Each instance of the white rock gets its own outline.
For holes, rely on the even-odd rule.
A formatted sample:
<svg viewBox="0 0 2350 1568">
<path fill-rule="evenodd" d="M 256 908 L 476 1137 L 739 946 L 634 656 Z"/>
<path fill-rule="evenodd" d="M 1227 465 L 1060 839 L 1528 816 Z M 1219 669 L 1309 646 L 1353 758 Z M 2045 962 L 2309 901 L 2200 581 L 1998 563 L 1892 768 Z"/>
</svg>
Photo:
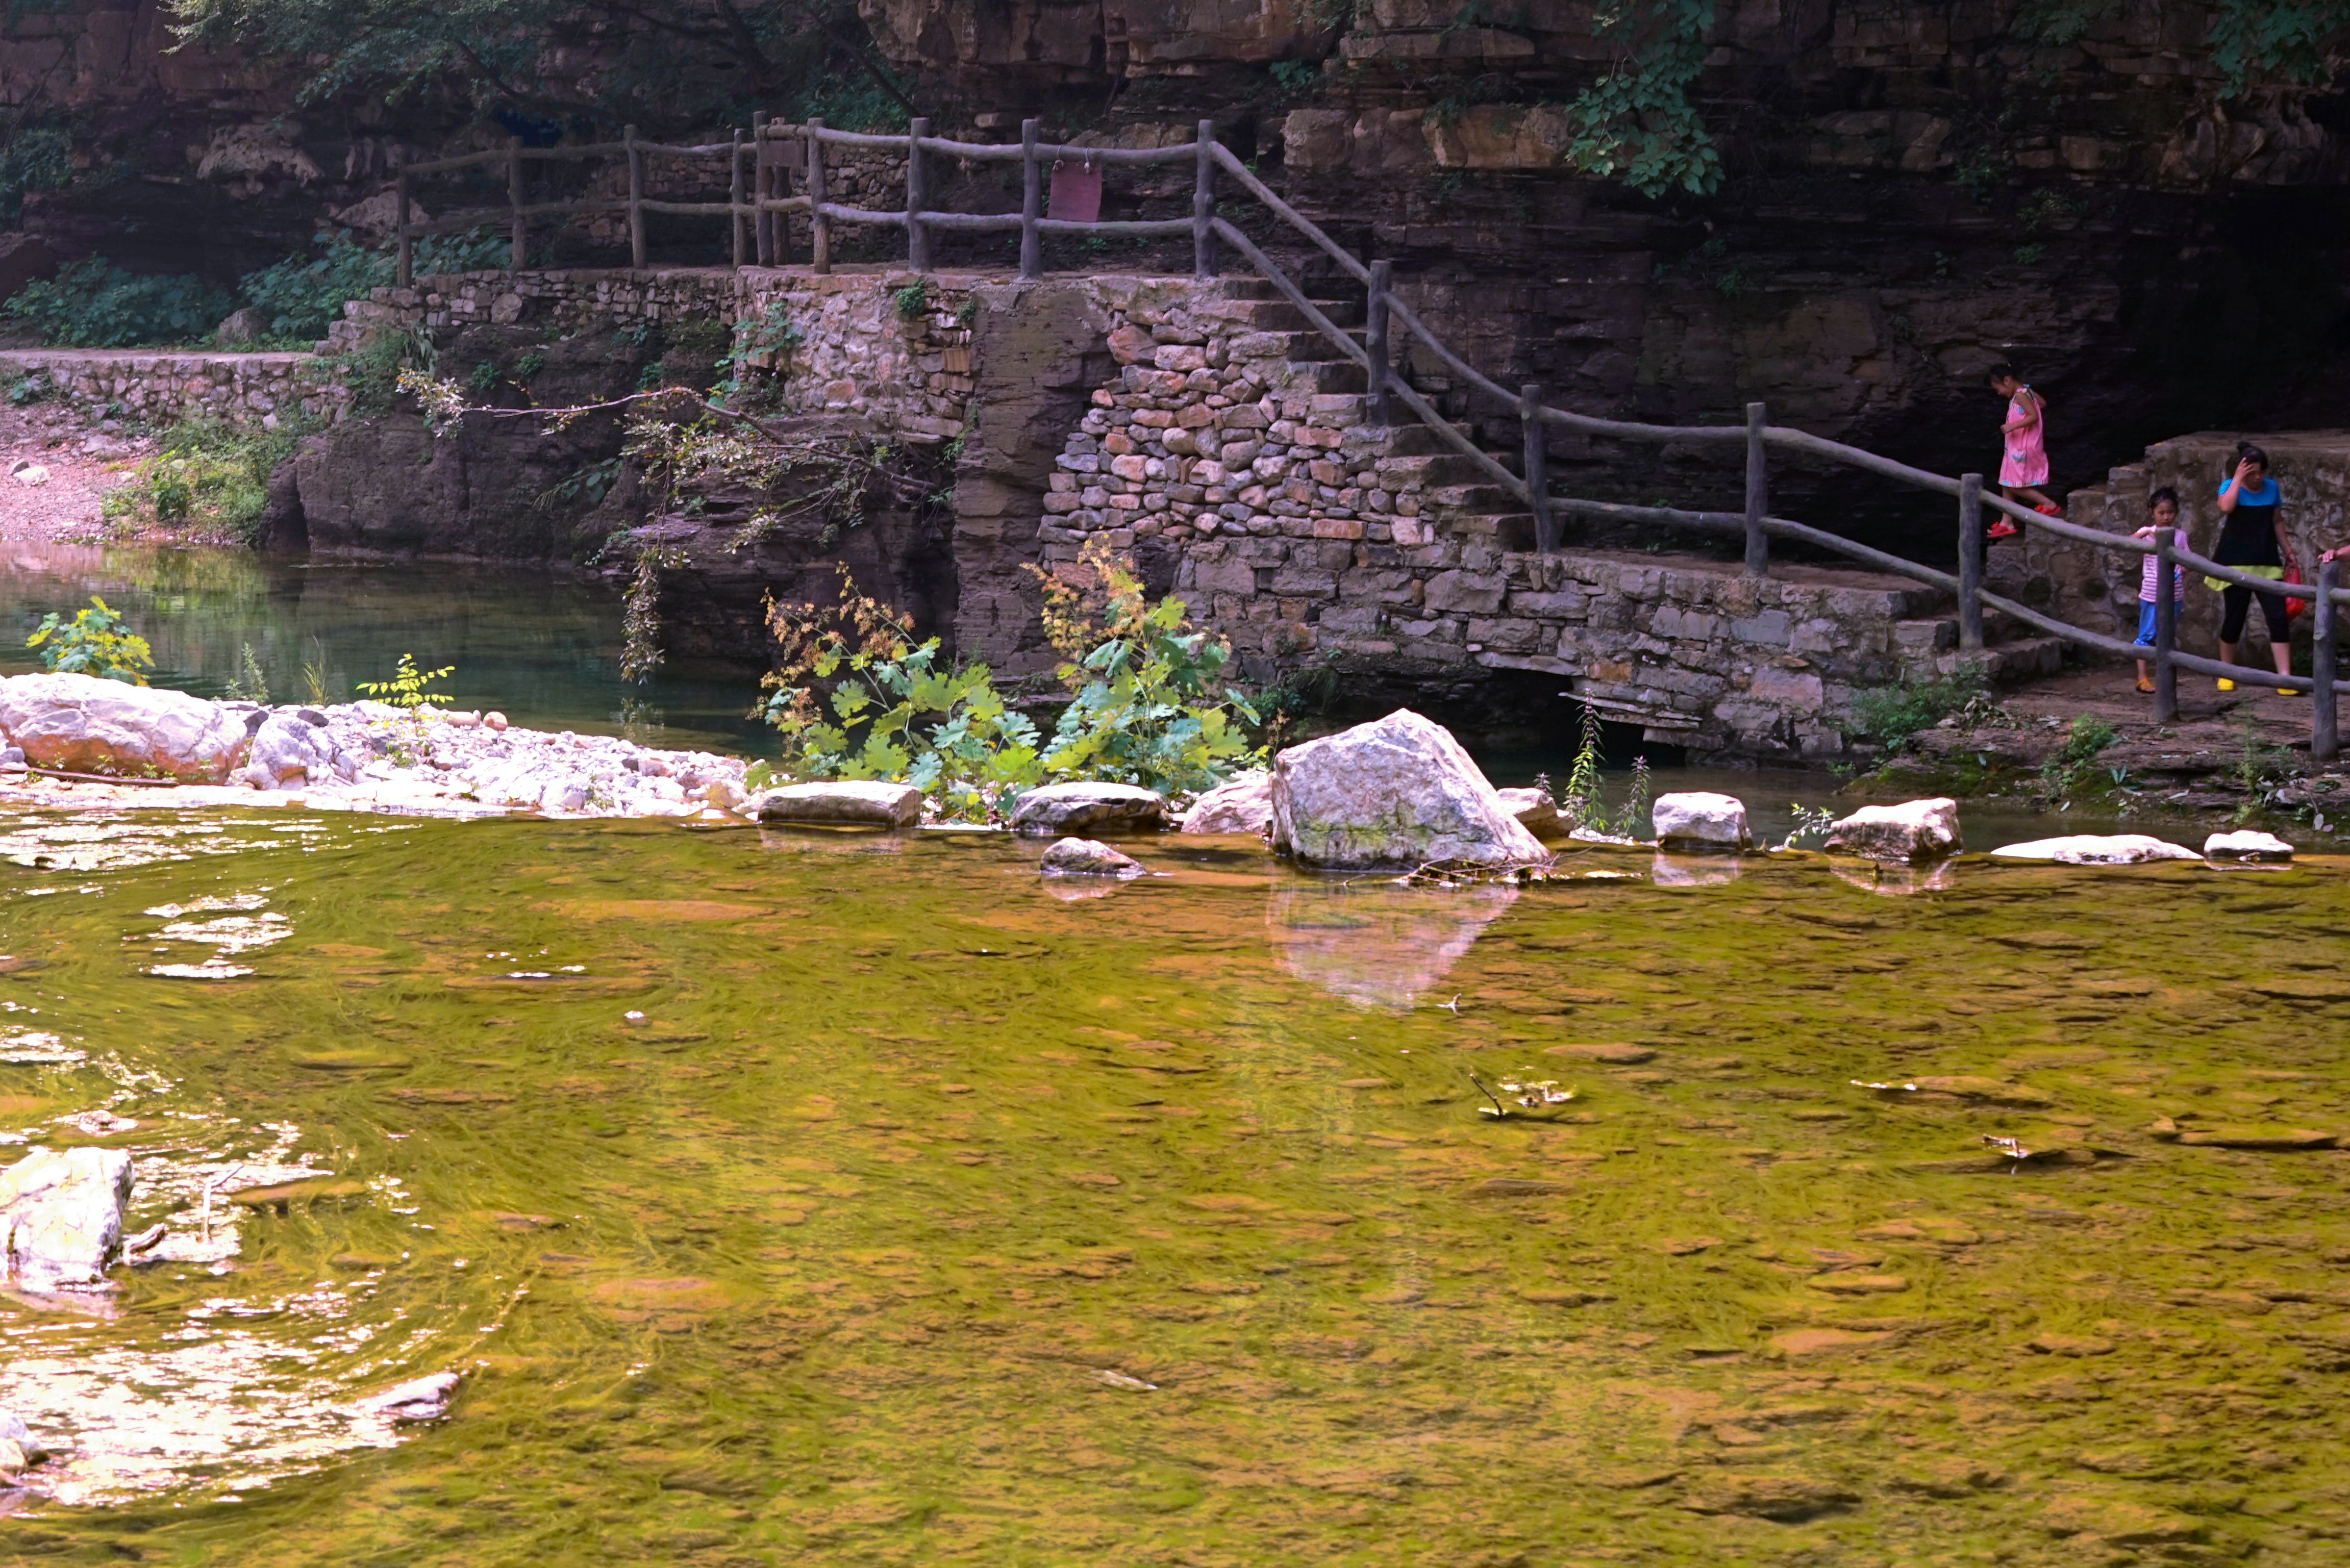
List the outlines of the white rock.
<svg viewBox="0 0 2350 1568">
<path fill-rule="evenodd" d="M 223 784 L 243 762 L 249 743 L 243 714 L 183 693 L 75 674 L 50 673 L 0 679 L 0 735 L 22 749 L 32 764 L 71 772 L 167 775 L 187 783 Z"/>
<path fill-rule="evenodd" d="M 2077 865 L 2129 865 L 2154 861 L 2202 858 L 2192 850 L 2143 835 L 2085 836 L 2063 836 L 2002 846 L 1990 852 L 1997 858 Z"/>
<path fill-rule="evenodd" d="M 1946 796 L 1887 805 L 1866 805 L 1832 825 L 1825 846 L 1826 850 L 1888 863 L 1924 864 L 1959 853 L 1962 847 L 1956 801 Z"/>
<path fill-rule="evenodd" d="M 31 1433 L 26 1422 L 13 1411 L 0 1407 L 0 1442 L 12 1443 L 28 1461 L 36 1460 L 45 1456 L 47 1450 Z"/>
<path fill-rule="evenodd" d="M 1539 838 L 1557 837 L 1565 831 L 1555 801 L 1546 791 L 1531 786 L 1500 789 L 1497 794 L 1505 805 L 1523 826 Z"/>
<path fill-rule="evenodd" d="M 16 465 L 12 471 L 12 477 L 21 484 L 36 487 L 47 483 L 51 476 L 50 470 L 46 466 L 36 462 L 25 462 Z"/>
<path fill-rule="evenodd" d="M 923 804 L 922 792 L 915 785 L 875 781 L 829 781 L 786 785 L 765 793 L 758 801 L 756 815 L 762 822 L 900 828 L 919 822 Z"/>
<path fill-rule="evenodd" d="M 492 711 L 485 713 L 483 717 L 482 722 L 484 727 L 494 732 L 504 732 L 508 727 L 508 720 L 502 711 Z"/>
<path fill-rule="evenodd" d="M 2220 860 L 2276 862 L 2292 860 L 2294 851 L 2290 844 L 2270 834 L 2255 830 L 2215 833 L 2208 836 L 2203 847 L 2206 859 Z"/>
<path fill-rule="evenodd" d="M 246 763 L 246 776 L 259 787 L 274 789 L 349 781 L 357 777 L 362 763 L 359 756 L 342 749 L 328 728 L 290 714 L 271 714 L 252 735 Z"/>
<path fill-rule="evenodd" d="M 1737 797 L 1708 792 L 1679 792 L 1658 796 L 1651 809 L 1657 842 L 1665 848 L 1744 849 L 1752 846 L 1745 807 Z"/>
<path fill-rule="evenodd" d="M 1136 785 L 1108 783 L 1071 783 L 1041 786 L 1022 795 L 1013 808 L 1012 826 L 1016 834 L 1062 836 L 1082 829 L 1131 833 L 1156 832 L 1165 826 L 1166 799 L 1156 792 Z"/>
<path fill-rule="evenodd" d="M 1109 846 L 1097 841 L 1074 837 L 1064 837 L 1048 847 L 1040 861 L 1040 870 L 1046 876 L 1088 875 L 1115 877 L 1123 879 L 1146 875 L 1146 868 L 1138 861 Z"/>
<path fill-rule="evenodd" d="M 361 1407 L 386 1415 L 395 1420 L 414 1421 L 436 1419 L 443 1416 L 462 1375 L 445 1370 L 413 1379 L 359 1401 Z"/>
<path fill-rule="evenodd" d="M 133 1182 L 131 1157 L 125 1151 L 84 1147 L 60 1151 L 39 1148 L 0 1173 L 0 1259 L 6 1272 L 31 1285 L 88 1284 L 99 1282 L 120 1245 L 122 1219 Z"/>
<path fill-rule="evenodd" d="M 1265 833 L 1272 821 L 1271 773 L 1254 770 L 1240 775 L 1200 795 L 1178 823 L 1178 832 L 1189 835 L 1256 835 Z"/>
<path fill-rule="evenodd" d="M 1413 867 L 1440 862 L 1496 867 L 1543 863 L 1548 858 L 1539 841 L 1516 818 L 1457 740 L 1445 728 L 1407 709 L 1379 720 L 1288 749 L 1274 761 L 1273 790 L 1274 846 L 1310 866 L 1344 869 Z"/>
</svg>

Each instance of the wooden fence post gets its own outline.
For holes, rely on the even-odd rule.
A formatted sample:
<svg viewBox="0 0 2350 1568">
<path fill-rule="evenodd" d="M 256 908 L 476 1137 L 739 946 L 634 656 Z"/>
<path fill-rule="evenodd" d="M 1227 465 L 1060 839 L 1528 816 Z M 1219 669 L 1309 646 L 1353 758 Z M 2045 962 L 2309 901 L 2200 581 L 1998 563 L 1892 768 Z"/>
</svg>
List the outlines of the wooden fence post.
<svg viewBox="0 0 2350 1568">
<path fill-rule="evenodd" d="M 1546 554 L 1557 550 L 1559 542 L 1548 489 L 1546 435 L 1542 418 L 1544 396 L 1540 384 L 1522 385 L 1519 411 L 1522 423 L 1524 479 L 1535 529 L 1536 550 Z"/>
<path fill-rule="evenodd" d="M 753 251 L 759 267 L 775 266 L 780 247 L 775 244 L 775 233 L 781 215 L 769 213 L 764 203 L 775 194 L 775 181 L 768 152 L 770 116 L 765 110 L 754 112 L 752 125 L 753 158 L 751 186 L 754 206 L 752 217 Z"/>
<path fill-rule="evenodd" d="M 1041 233 L 1037 226 L 1042 215 L 1043 172 L 1037 151 L 1041 127 L 1038 119 L 1024 119 L 1022 127 L 1023 202 L 1019 255 L 1019 277 L 1024 280 L 1035 279 L 1041 275 Z"/>
<path fill-rule="evenodd" d="M 524 176 L 521 154 L 522 140 L 518 137 L 509 137 L 507 146 L 507 180 L 510 213 L 510 249 L 509 270 L 517 274 L 526 266 L 526 222 L 523 213 L 524 197 Z"/>
<path fill-rule="evenodd" d="M 2312 756 L 2316 761 L 2332 761 L 2338 755 L 2337 709 L 2334 687 L 2336 679 L 2335 608 L 2333 598 L 2339 580 L 2339 561 L 2322 561 L 2317 573 L 2317 593 L 2312 618 L 2313 644 L 2313 690 Z"/>
<path fill-rule="evenodd" d="M 1767 424 L 1765 402 L 1755 401 L 1746 404 L 1746 430 L 1744 573 L 1759 578 L 1768 575 L 1769 545 L 1763 525 L 1768 505 L 1767 454 L 1762 433 Z"/>
<path fill-rule="evenodd" d="M 632 268 L 640 271 L 647 267 L 647 255 L 643 202 L 643 156 L 637 145 L 637 127 L 624 126 L 624 143 L 628 164 L 629 192 L 628 210 Z"/>
<path fill-rule="evenodd" d="M 921 144 L 930 129 L 930 119 L 920 116 L 910 119 L 906 191 L 909 267 L 919 275 L 931 271 L 931 235 L 920 218 L 927 204 L 927 177 Z"/>
<path fill-rule="evenodd" d="M 2158 723 L 2174 722 L 2178 718 L 2177 670 L 2172 660 L 2177 637 L 2177 601 L 2173 592 L 2177 571 L 2174 553 L 2177 547 L 2177 530 L 2165 528 L 2155 533 L 2157 575 L 2154 720 Z"/>
<path fill-rule="evenodd" d="M 1203 119 L 1198 122 L 1192 219 L 1195 278 L 1204 280 L 1215 277 L 1218 272 L 1213 222 L 1214 214 L 1215 121 Z"/>
<path fill-rule="evenodd" d="M 1392 262 L 1383 259 L 1371 262 L 1367 293 L 1366 345 L 1368 356 L 1367 377 L 1368 408 L 1374 426 L 1385 429 L 1392 423 L 1392 410 L 1388 386 L 1391 371 L 1388 297 L 1392 284 Z"/>
<path fill-rule="evenodd" d="M 831 272 L 830 235 L 829 221 L 822 210 L 825 201 L 825 175 L 823 144 L 816 133 L 824 130 L 825 122 L 822 118 L 810 118 L 806 122 L 806 192 L 810 201 L 810 233 L 812 251 L 811 270 L 819 275 Z"/>
<path fill-rule="evenodd" d="M 395 281 L 398 286 L 404 288 L 412 286 L 412 238 L 411 233 L 411 177 L 406 169 L 400 150 L 395 146 L 392 151 L 396 178 L 397 257 Z"/>
<path fill-rule="evenodd" d="M 733 270 L 739 271 L 745 263 L 746 217 L 744 203 L 744 182 L 742 161 L 743 146 L 742 133 L 739 128 L 733 130 L 731 138 L 730 175 L 731 264 Z"/>
<path fill-rule="evenodd" d="M 1958 607 L 1960 649 L 1978 651 L 1985 646 L 1981 596 L 1983 570 L 1984 542 L 1981 500 L 1982 481 L 1981 473 L 1966 473 L 1960 479 L 1958 554 L 1959 575 Z"/>
</svg>

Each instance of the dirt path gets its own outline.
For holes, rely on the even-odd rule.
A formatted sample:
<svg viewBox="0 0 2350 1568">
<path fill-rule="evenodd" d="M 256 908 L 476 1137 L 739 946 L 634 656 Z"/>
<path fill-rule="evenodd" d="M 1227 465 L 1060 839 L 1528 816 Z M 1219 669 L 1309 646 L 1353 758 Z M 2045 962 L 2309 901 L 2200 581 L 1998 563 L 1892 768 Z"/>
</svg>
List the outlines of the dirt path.
<svg viewBox="0 0 2350 1568">
<path fill-rule="evenodd" d="M 107 535 L 101 507 L 104 493 L 129 481 L 130 463 L 152 451 L 152 441 L 97 430 L 68 410 L 40 404 L 20 407 L 0 403 L 0 540 L 37 540 L 96 544 Z"/>
</svg>

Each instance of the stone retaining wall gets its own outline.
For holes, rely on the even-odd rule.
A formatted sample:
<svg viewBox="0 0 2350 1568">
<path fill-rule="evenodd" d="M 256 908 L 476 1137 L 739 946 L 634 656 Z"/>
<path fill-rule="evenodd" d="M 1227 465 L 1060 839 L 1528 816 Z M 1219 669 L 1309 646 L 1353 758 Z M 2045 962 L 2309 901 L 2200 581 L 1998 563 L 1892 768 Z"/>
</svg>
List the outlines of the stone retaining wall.
<svg viewBox="0 0 2350 1568">
<path fill-rule="evenodd" d="M 159 425 L 184 420 L 208 420 L 274 429 L 298 412 L 320 422 L 332 421 L 347 395 L 319 371 L 315 355 L 297 352 L 240 353 L 184 351 L 64 349 L 0 349 L 0 381 L 13 385 L 25 378 L 43 378 L 52 396 L 94 421 L 112 419 Z"/>
<path fill-rule="evenodd" d="M 1731 564 L 1586 550 L 1540 556 L 1523 547 L 1530 521 L 1498 510 L 1492 487 L 1461 481 L 1463 460 L 1437 452 L 1424 428 L 1377 429 L 1364 422 L 1360 395 L 1316 389 L 1332 377 L 1303 334 L 1265 327 L 1286 319 L 1284 307 L 1240 288 L 1162 279 L 1094 279 L 1120 369 L 1066 441 L 1045 499 L 1040 554 L 1065 571 L 1097 535 L 1122 549 L 1174 556 L 1173 582 L 1201 622 L 1231 638 L 1250 672 L 1263 679 L 1327 657 L 1351 667 L 1424 671 L 1524 670 L 1555 677 L 1612 718 L 1641 724 L 1651 741 L 1760 757 L 1834 756 L 1848 749 L 1840 723 L 1855 691 L 1953 663 L 1955 627 L 1932 616 L 1934 590 L 1865 573 L 1782 566 L 1757 582 Z"/>
<path fill-rule="evenodd" d="M 600 270 L 492 272 L 421 277 L 409 288 L 382 288 L 345 306 L 346 318 L 332 325 L 322 350 L 346 353 L 382 329 L 448 329 L 477 323 L 539 327 L 558 332 L 642 323 L 656 326 L 706 319 L 735 327 L 747 365 L 774 376 L 783 412 L 859 416 L 882 433 L 925 444 L 950 439 L 963 428 L 972 389 L 968 279 L 862 266 L 823 275 L 785 269 Z"/>
</svg>

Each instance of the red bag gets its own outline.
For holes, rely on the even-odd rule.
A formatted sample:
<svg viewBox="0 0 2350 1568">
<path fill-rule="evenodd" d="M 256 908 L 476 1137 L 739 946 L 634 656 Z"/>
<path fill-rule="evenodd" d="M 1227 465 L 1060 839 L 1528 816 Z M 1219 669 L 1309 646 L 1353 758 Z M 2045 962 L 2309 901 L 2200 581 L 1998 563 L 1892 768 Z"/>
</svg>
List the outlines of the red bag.
<svg viewBox="0 0 2350 1568">
<path fill-rule="evenodd" d="M 2305 582 L 2297 561 L 2289 558 L 2286 563 L 2282 583 L 2301 586 Z M 2304 611 L 2311 603 L 2308 599 L 2288 596 L 2285 600 L 2288 621 Z"/>
</svg>

